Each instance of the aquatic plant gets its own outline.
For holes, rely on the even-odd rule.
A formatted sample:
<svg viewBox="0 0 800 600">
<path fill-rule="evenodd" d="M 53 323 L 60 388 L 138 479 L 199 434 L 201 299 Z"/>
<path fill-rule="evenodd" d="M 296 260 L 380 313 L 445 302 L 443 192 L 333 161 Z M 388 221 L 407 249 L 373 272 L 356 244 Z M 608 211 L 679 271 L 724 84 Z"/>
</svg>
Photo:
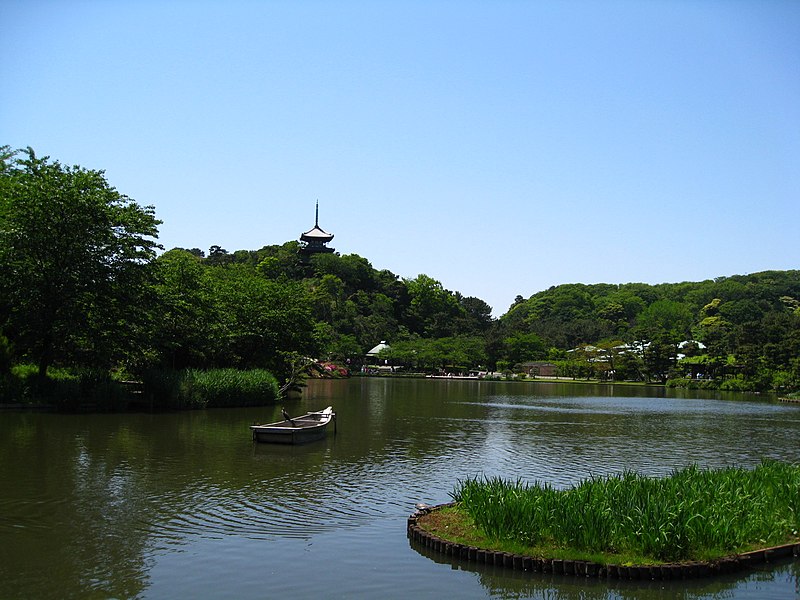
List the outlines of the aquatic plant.
<svg viewBox="0 0 800 600">
<path fill-rule="evenodd" d="M 477 477 L 459 481 L 451 496 L 489 538 L 537 546 L 567 547 L 587 552 L 640 554 L 663 562 L 728 554 L 758 546 L 778 544 L 797 537 L 800 530 L 800 466 L 766 460 L 753 470 L 732 467 L 718 470 L 702 469 L 695 465 L 674 471 L 666 478 L 647 477 L 631 471 L 605 477 L 591 477 L 568 489 L 558 490 L 547 484 Z"/>
<path fill-rule="evenodd" d="M 245 371 L 233 369 L 218 369 L 205 371 L 192 369 L 187 371 L 182 389 L 186 394 L 186 400 L 189 405 L 205 407 L 248 406 L 263 404 L 276 401 L 278 395 L 278 386 L 277 381 L 271 373 L 265 370 L 254 369 Z"/>
<path fill-rule="evenodd" d="M 268 371 L 260 369 L 249 370 L 223 369 L 204 370 L 192 369 L 180 371 L 156 369 L 146 372 L 144 378 L 146 394 L 153 396 L 159 408 L 193 408 L 250 406 L 274 403 L 279 396 L 277 379 Z"/>
</svg>

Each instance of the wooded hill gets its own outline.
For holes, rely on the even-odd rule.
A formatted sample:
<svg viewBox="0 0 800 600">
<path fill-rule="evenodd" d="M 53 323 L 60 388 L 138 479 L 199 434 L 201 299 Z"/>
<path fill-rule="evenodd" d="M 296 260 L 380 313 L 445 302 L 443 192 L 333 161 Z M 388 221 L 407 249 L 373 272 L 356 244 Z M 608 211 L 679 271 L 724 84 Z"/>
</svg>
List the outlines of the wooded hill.
<svg viewBox="0 0 800 600">
<path fill-rule="evenodd" d="M 545 346 L 562 350 L 581 348 L 589 361 L 595 363 L 596 375 L 613 369 L 617 378 L 635 378 L 643 372 L 656 380 L 701 372 L 706 379 L 732 379 L 745 382 L 744 388 L 797 387 L 800 366 L 800 271 L 791 270 L 722 277 L 707 281 L 652 285 L 633 283 L 620 285 L 604 284 L 589 285 L 573 284 L 560 285 L 534 295 L 527 300 L 519 299 L 501 319 L 502 326 L 509 335 L 531 334 L 544 341 Z M 640 349 L 632 357 L 625 345 Z M 643 359 L 644 364 L 638 363 L 633 358 Z M 586 350 L 587 343 L 595 348 Z M 610 360 L 595 360 L 604 356 Z M 617 364 L 610 364 L 616 356 Z"/>
<path fill-rule="evenodd" d="M 800 370 L 800 271 L 776 271 L 673 284 L 563 284 L 535 294 L 526 300 L 518 297 L 507 313 L 497 320 L 490 318 L 491 309 L 483 300 L 444 289 L 438 281 L 424 274 L 412 279 L 401 279 L 389 271 L 374 269 L 368 260 L 357 255 L 317 254 L 304 261 L 296 241 L 251 252 L 228 253 L 215 247 L 205 259 L 197 249 L 190 251 L 209 269 L 244 268 L 270 281 L 299 284 L 307 297 L 320 351 L 330 359 L 360 364 L 364 353 L 382 339 L 392 346 L 380 356 L 412 370 L 463 369 L 481 367 L 487 370 L 524 371 L 527 362 L 547 361 L 556 366 L 560 375 L 654 381 L 702 375 L 704 385 L 721 385 L 734 389 L 764 389 L 796 386 Z"/>
<path fill-rule="evenodd" d="M 64 166 L 29 150 L 19 152 L 3 147 L 0 164 L 0 375 L 26 362 L 45 374 L 52 367 L 123 370 L 134 375 L 150 368 L 265 368 L 283 378 L 299 355 L 356 366 L 364 362 L 365 353 L 383 339 L 392 346 L 379 357 L 413 371 L 482 369 L 512 372 L 528 370 L 530 361 L 547 361 L 557 375 L 652 381 L 702 375 L 702 383 L 742 389 L 799 388 L 800 380 L 800 271 L 772 271 L 695 283 L 562 285 L 517 300 L 500 319 L 493 319 L 487 302 L 445 289 L 439 281 L 423 273 L 409 280 L 373 267 L 367 259 L 355 254 L 303 254 L 297 241 L 230 253 L 216 245 L 208 251 L 173 249 L 158 256 L 156 208 L 140 206 L 108 185 L 102 172 Z"/>
</svg>

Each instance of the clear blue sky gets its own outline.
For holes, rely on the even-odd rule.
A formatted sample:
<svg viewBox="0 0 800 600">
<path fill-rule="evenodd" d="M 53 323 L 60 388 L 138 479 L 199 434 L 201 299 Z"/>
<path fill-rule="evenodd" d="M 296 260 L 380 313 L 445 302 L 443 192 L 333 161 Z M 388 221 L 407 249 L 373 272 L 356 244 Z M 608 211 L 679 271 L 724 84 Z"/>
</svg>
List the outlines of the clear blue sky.
<svg viewBox="0 0 800 600">
<path fill-rule="evenodd" d="M 336 235 L 332 244 L 341 254 L 356 253 L 406 279 L 425 272 L 449 289 L 487 300 L 499 317 L 515 299 L 563 283 L 680 282 L 800 266 L 800 1 L 405 1 L 341 2 L 64 1 L 6 0 L 0 4 L 0 145 L 29 146 L 64 163 L 105 170 L 110 184 L 142 205 L 155 205 L 164 247 L 254 249 L 295 239 L 313 225 L 315 200 L 320 200 L 320 226 Z"/>
</svg>

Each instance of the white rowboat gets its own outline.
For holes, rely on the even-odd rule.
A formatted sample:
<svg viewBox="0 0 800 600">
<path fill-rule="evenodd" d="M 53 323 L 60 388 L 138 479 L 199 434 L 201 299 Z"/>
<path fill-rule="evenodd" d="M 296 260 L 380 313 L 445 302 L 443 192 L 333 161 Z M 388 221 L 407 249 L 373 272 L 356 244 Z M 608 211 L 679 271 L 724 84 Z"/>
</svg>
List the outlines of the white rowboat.
<svg viewBox="0 0 800 600">
<path fill-rule="evenodd" d="M 250 426 L 254 441 L 265 443 L 290 444 L 300 444 L 323 439 L 326 434 L 326 429 L 331 420 L 335 421 L 335 414 L 330 406 L 321 411 L 311 412 L 301 416 L 289 418 L 284 412 L 285 419 L 279 422 Z"/>
</svg>

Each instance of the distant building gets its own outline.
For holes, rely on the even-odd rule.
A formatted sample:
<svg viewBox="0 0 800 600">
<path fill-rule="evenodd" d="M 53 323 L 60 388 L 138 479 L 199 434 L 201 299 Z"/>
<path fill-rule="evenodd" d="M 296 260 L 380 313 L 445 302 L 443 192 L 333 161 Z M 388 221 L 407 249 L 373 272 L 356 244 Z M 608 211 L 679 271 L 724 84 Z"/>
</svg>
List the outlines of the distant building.
<svg viewBox="0 0 800 600">
<path fill-rule="evenodd" d="M 382 341 L 366 353 L 366 357 L 369 359 L 375 359 L 382 350 L 391 348 L 383 339 Z"/>
<path fill-rule="evenodd" d="M 379 359 L 378 356 L 381 351 L 391 347 L 383 340 L 365 354 L 366 361 L 362 369 L 362 372 L 373 373 L 387 373 L 394 372 L 395 367 L 389 365 L 389 359 Z"/>
<path fill-rule="evenodd" d="M 319 227 L 318 220 L 318 201 L 316 207 L 315 224 L 313 228 L 306 232 L 302 233 L 300 237 L 301 245 L 301 253 L 308 255 L 319 253 L 332 253 L 335 249 L 325 245 L 332 240 L 334 235 L 326 232 Z"/>
<path fill-rule="evenodd" d="M 532 377 L 555 377 L 557 374 L 557 366 L 551 363 L 540 361 L 523 362 L 520 366 L 520 369 Z"/>
</svg>

